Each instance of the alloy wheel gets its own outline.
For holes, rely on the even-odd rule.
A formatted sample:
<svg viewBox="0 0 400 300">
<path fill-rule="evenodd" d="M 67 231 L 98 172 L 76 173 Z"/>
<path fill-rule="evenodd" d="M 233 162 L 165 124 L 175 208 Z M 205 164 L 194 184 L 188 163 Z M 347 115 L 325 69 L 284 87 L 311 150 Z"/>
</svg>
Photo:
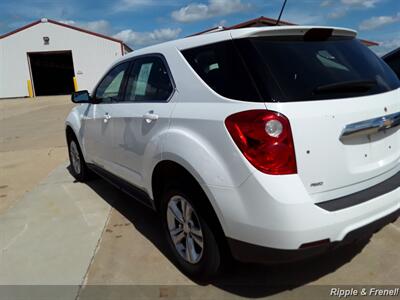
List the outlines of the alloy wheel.
<svg viewBox="0 0 400 300">
<path fill-rule="evenodd" d="M 198 216 L 193 207 L 184 197 L 176 195 L 171 198 L 168 203 L 167 214 L 167 220 L 169 232 L 175 249 L 185 261 L 191 264 L 195 264 L 199 262 L 202 257 L 204 248 L 204 243 L 203 234 Z"/>
</svg>

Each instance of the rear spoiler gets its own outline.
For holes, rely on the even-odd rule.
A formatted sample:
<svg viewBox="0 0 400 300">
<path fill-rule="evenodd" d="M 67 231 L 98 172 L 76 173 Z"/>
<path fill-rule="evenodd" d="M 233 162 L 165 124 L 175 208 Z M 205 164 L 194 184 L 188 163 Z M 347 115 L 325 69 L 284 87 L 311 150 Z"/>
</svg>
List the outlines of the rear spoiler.
<svg viewBox="0 0 400 300">
<path fill-rule="evenodd" d="M 248 38 L 255 37 L 264 37 L 271 36 L 269 37 L 280 36 L 305 36 L 311 33 L 315 34 L 319 34 L 331 36 L 342 36 L 351 38 L 355 38 L 357 36 L 357 32 L 353 30 L 345 28 L 335 27 L 326 27 L 322 26 L 318 27 L 312 26 L 278 26 L 274 27 L 260 27 L 258 31 L 253 28 L 236 29 L 230 32 L 232 39 Z"/>
</svg>

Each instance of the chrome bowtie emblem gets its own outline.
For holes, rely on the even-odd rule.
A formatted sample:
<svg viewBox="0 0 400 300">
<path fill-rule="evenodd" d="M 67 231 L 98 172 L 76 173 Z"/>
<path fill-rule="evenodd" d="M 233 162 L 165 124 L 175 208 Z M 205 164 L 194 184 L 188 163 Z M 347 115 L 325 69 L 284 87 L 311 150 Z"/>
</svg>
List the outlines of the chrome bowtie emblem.
<svg viewBox="0 0 400 300">
<path fill-rule="evenodd" d="M 369 135 L 392 128 L 400 127 L 400 112 L 384 116 L 346 125 L 342 132 L 340 136 L 340 140 L 342 141 L 348 138 L 351 138 L 357 136 L 362 136 Z"/>
<path fill-rule="evenodd" d="M 383 127 L 385 128 L 389 128 L 393 125 L 394 121 L 393 119 L 389 119 L 383 118 Z"/>
</svg>

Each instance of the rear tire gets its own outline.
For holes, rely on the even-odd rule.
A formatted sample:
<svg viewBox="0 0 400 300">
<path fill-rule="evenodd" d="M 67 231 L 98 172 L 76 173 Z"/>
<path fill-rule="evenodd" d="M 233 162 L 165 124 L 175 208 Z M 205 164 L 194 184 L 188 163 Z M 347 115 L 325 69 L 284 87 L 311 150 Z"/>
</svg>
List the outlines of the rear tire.
<svg viewBox="0 0 400 300">
<path fill-rule="evenodd" d="M 75 137 L 72 137 L 68 138 L 68 150 L 70 162 L 70 169 L 71 173 L 76 180 L 82 182 L 83 182 L 89 179 L 89 171 L 86 164 L 81 150 L 78 142 L 76 138 Z"/>
<path fill-rule="evenodd" d="M 207 213 L 201 206 L 202 200 L 200 195 L 186 185 L 185 187 L 173 186 L 167 189 L 163 194 L 161 201 L 161 215 L 164 231 L 170 251 L 179 269 L 190 278 L 201 281 L 209 281 L 213 276 L 217 274 L 221 266 L 221 250 L 217 242 L 216 237 L 211 228 Z"/>
</svg>

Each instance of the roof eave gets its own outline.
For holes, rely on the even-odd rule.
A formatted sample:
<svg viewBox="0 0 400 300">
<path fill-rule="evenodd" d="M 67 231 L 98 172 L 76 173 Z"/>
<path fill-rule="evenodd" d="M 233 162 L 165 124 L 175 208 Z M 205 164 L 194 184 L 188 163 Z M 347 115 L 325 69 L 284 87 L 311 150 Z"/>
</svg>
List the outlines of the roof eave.
<svg viewBox="0 0 400 300">
<path fill-rule="evenodd" d="M 46 22 L 65 27 L 71 29 L 86 33 L 92 35 L 115 42 L 122 44 L 125 44 L 121 40 L 111 37 L 98 33 L 67 24 L 53 20 L 49 19 L 46 19 Z M 2 35 L 0 35 L 0 39 L 2 39 L 22 31 L 39 24 L 43 22 L 41 18 L 40 20 L 30 23 L 22 27 Z"/>
</svg>

